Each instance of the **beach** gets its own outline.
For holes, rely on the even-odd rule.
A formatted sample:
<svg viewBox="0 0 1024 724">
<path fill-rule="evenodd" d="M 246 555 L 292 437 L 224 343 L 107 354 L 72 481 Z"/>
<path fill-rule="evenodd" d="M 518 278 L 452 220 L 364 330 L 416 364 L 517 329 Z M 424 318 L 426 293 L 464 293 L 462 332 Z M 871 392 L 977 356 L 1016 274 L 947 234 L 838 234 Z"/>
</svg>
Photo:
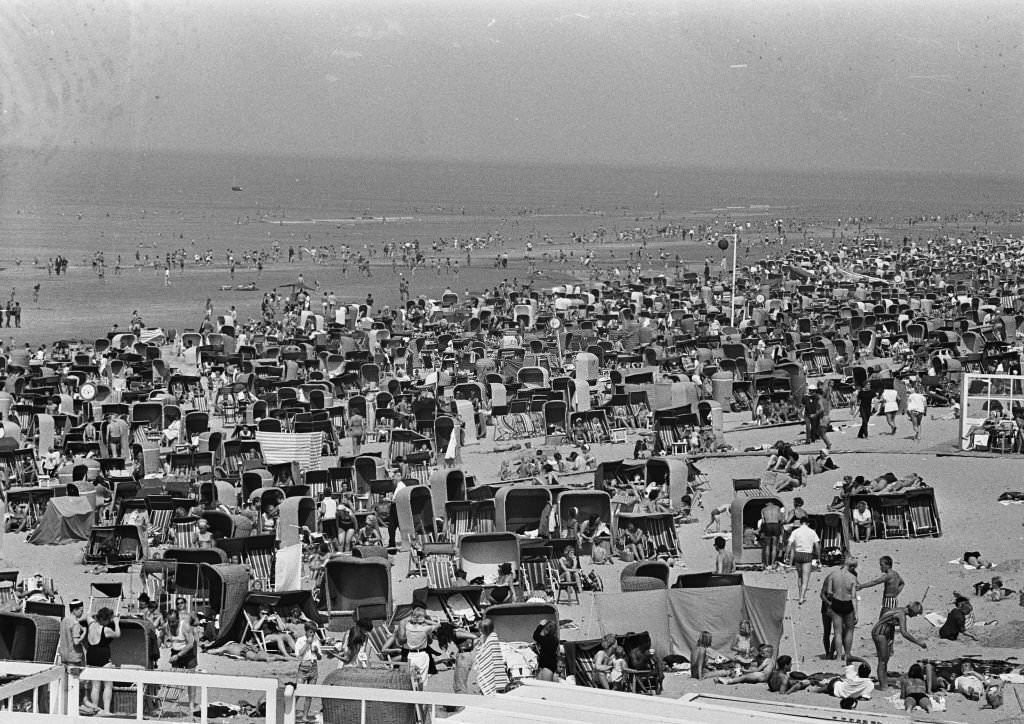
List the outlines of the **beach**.
<svg viewBox="0 0 1024 724">
<path fill-rule="evenodd" d="M 593 248 L 596 263 L 606 270 L 633 265 L 670 273 L 679 268 L 700 272 L 709 257 L 714 275 L 725 278 L 719 262 L 726 254 L 701 239 L 658 232 L 666 227 L 734 229 L 751 242 L 738 263 L 751 264 L 764 254 L 803 244 L 830 245 L 872 231 L 898 240 L 902 235 L 987 233 L 1020 236 L 1021 220 L 997 183 L 988 208 L 949 206 L 908 193 L 903 213 L 896 212 L 900 200 L 861 199 L 841 208 L 831 198 L 756 198 L 708 197 L 686 207 L 655 173 L 642 193 L 634 188 L 618 201 L 605 190 L 586 200 L 552 190 L 556 203 L 543 204 L 553 179 L 520 199 L 511 191 L 485 190 L 461 202 L 454 191 L 431 189 L 438 178 L 426 173 L 419 199 L 395 199 L 386 187 L 355 194 L 358 177 L 336 193 L 291 191 L 278 195 L 226 163 L 190 187 L 180 174 L 162 184 L 141 162 L 136 193 L 124 190 L 130 179 L 91 188 L 81 163 L 62 183 L 37 181 L 38 169 L 0 203 L 0 226 L 6 239 L 0 251 L 0 298 L 12 287 L 25 308 L 21 328 L 1 331 L 17 345 L 103 337 L 115 322 L 124 328 L 135 309 L 148 327 L 182 330 L 199 328 L 208 298 L 217 315 L 235 307 L 241 320 L 258 316 L 263 293 L 302 278 L 320 293 L 335 292 L 341 303 L 360 303 L 371 293 L 377 305 L 399 305 L 398 272 L 410 280 L 412 296 L 438 297 L 444 289 L 475 294 L 512 280 L 545 288 L 568 283 L 587 288 L 589 269 L 581 258 Z M 902 601 L 924 600 L 925 611 L 949 612 L 955 591 L 970 595 L 974 584 L 998 572 L 1011 589 L 1024 589 L 1024 507 L 997 503 L 1000 493 L 1020 489 L 1020 461 L 1013 457 L 951 455 L 959 448 L 958 425 L 938 408 L 924 423 L 921 441 L 909 441 L 910 425 L 904 417 L 897 436 L 881 436 L 882 418 L 871 426 L 868 440 L 858 440 L 846 410 L 834 410 L 833 458 L 839 469 L 814 476 L 797 492 L 811 512 L 822 512 L 837 493 L 834 486 L 844 475 L 919 474 L 934 488 L 944 532 L 936 538 L 875 540 L 852 546 L 863 577 L 874 577 L 880 555 L 892 556 L 907 585 Z M 945 642 L 925 619 L 912 619 L 912 631 L 929 645 L 926 652 L 898 639 L 889 670 L 902 671 L 919 658 L 946 659 L 967 656 L 1014 661 L 1024 647 L 1024 611 L 1013 597 L 997 603 L 976 598 L 975 612 L 985 643 Z M 793 571 L 745 573 L 747 583 L 790 591 L 780 653 L 792 656 L 796 670 L 840 674 L 840 663 L 822 659 L 818 592 L 824 573 L 814 573 L 807 604 L 797 603 Z M 681 556 L 676 573 L 706 571 L 712 563 L 711 540 L 702 535 L 709 510 L 733 500 L 732 479 L 758 477 L 764 468 L 764 456 L 721 455 L 697 461 L 712 483 L 695 523 L 679 527 Z M 79 561 L 82 546 L 36 547 L 9 533 L 2 554 L 26 575 L 39 571 L 56 580 L 63 599 L 87 596 L 92 574 Z M 316 264 L 308 252 L 298 259 L 231 271 L 226 255 L 250 249 L 268 250 L 275 241 L 282 247 L 373 249 L 369 276 L 331 256 Z M 802 437 L 801 426 L 765 429 L 749 425 L 750 413 L 725 413 L 725 441 L 736 450 Z M 397 269 L 382 253 L 385 244 L 421 241 L 428 257 L 458 258 L 459 274 L 433 268 Z M 723 686 L 670 673 L 665 695 L 704 690 L 758 698 L 770 696 L 763 685 Z M 958 696 L 949 696 L 947 710 L 932 717 L 977 722 L 1002 722 L 1018 705 L 1009 698 L 1003 710 L 986 711 Z M 463 451 L 463 467 L 483 482 L 495 480 L 502 458 L 488 439 Z M 272 673 L 285 681 L 293 676 L 292 664 L 250 664 L 202 654 L 199 668 L 220 673 Z M 864 590 L 854 652 L 875 663 L 870 628 L 880 606 L 881 588 Z M 399 554 L 392 569 L 394 600 L 404 604 L 425 580 L 405 578 L 405 554 Z M 597 461 L 630 458 L 634 436 L 625 444 L 595 444 Z M 968 571 L 956 562 L 970 549 L 997 563 L 995 571 Z M 776 219 L 787 219 L 788 241 L 770 249 L 753 242 L 773 233 Z M 586 630 L 586 613 L 581 606 L 561 606 L 561 617 L 576 622 L 562 637 Z M 431 239 L 487 240 L 471 250 L 471 265 L 466 264 L 465 248 L 451 245 L 430 252 Z M 597 568 L 609 591 L 618 591 L 621 563 Z M 185 264 L 164 274 L 159 261 L 176 249 L 184 249 Z M 58 254 L 70 259 L 70 273 L 56 278 L 45 262 Z M 796 693 L 792 701 L 834 707 L 836 701 L 820 694 Z M 898 709 L 877 695 L 861 710 L 893 713 Z M 102 250 L 106 264 L 102 280 L 90 261 Z M 433 678 L 431 687 L 450 687 L 450 673 Z M 213 262 L 196 264 L 191 257 L 212 250 Z M 594 241 L 590 235 L 603 227 L 608 240 Z M 509 254 L 508 266 L 495 266 L 495 256 Z M 253 282 L 255 291 L 237 291 L 233 287 Z M 40 284 L 39 302 L 31 302 L 31 289 Z M 570 260 L 540 259 L 571 252 Z M 795 493 L 781 495 L 789 509 Z M 866 211 L 874 201 L 880 213 Z"/>
</svg>

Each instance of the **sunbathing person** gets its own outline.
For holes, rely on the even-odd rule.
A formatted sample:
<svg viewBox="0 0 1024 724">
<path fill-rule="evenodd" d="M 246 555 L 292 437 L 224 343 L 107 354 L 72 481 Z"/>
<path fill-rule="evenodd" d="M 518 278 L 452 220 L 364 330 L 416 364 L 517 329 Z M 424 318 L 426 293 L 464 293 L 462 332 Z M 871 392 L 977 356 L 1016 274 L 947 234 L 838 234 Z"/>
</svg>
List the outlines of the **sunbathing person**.
<svg viewBox="0 0 1024 724">
<path fill-rule="evenodd" d="M 810 680 L 795 680 L 790 677 L 792 666 L 792 661 L 791 657 L 787 655 L 779 656 L 776 661 L 774 670 L 768 678 L 768 690 L 776 693 L 787 694 L 802 690 L 809 687 L 811 684 Z"/>
<path fill-rule="evenodd" d="M 977 551 L 968 551 L 963 554 L 963 560 L 966 565 L 971 566 L 977 569 L 985 569 L 994 567 L 994 563 L 985 560 L 981 557 L 981 553 Z"/>
<path fill-rule="evenodd" d="M 753 664 L 753 668 L 736 676 L 730 677 L 722 677 L 715 679 L 716 683 L 731 685 L 742 683 L 767 683 L 775 669 L 774 646 L 764 644 L 759 647 L 758 655 Z"/>
</svg>

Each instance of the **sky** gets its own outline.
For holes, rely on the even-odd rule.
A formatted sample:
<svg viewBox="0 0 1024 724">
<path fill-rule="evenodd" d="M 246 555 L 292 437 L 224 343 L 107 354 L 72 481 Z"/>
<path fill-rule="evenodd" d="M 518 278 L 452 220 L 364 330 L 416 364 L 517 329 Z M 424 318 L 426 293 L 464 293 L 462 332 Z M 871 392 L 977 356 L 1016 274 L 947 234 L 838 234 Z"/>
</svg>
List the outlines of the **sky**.
<svg viewBox="0 0 1024 724">
<path fill-rule="evenodd" d="M 1016 0 L 899 0 L 610 1 L 258 0 L 0 0 L 0 147 L 177 150 L 526 163 L 555 162 L 739 169 L 934 171 L 1024 175 L 1024 4 Z"/>
</svg>

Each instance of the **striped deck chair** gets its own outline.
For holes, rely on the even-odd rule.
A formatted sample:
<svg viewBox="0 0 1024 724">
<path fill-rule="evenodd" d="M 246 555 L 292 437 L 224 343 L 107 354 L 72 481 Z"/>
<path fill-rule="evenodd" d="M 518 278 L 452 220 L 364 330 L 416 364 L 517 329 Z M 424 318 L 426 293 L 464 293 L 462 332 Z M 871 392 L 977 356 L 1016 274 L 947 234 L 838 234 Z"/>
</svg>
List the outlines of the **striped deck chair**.
<svg viewBox="0 0 1024 724">
<path fill-rule="evenodd" d="M 814 358 L 816 363 L 816 367 L 820 370 L 821 374 L 826 374 L 834 371 L 831 357 L 827 351 L 819 349 L 813 351 Z"/>
<path fill-rule="evenodd" d="M 401 666 L 402 662 L 397 658 L 398 652 L 384 654 L 384 647 L 392 636 L 392 631 L 388 624 L 382 622 L 376 624 L 367 636 L 367 653 L 371 666 L 382 662 L 397 668 Z"/>
<path fill-rule="evenodd" d="M 254 583 L 258 583 L 261 590 L 271 591 L 274 579 L 276 551 L 273 547 L 246 549 L 243 562 L 250 567 L 250 577 Z"/>
<path fill-rule="evenodd" d="M 679 552 L 674 521 L 670 515 L 650 518 L 646 521 L 648 535 L 658 556 L 678 557 Z"/>
<path fill-rule="evenodd" d="M 806 369 L 808 375 L 813 376 L 820 376 L 822 372 L 819 366 L 817 357 L 811 352 L 806 352 L 801 355 L 801 361 Z"/>
<path fill-rule="evenodd" d="M 472 504 L 467 501 L 454 501 L 446 504 L 446 510 L 447 524 L 445 530 L 446 538 L 451 542 L 456 542 L 463 535 L 472 532 L 473 526 Z"/>
<path fill-rule="evenodd" d="M 911 530 L 911 536 L 916 537 L 938 536 L 941 532 L 938 519 L 930 499 L 923 496 L 909 498 L 909 511 Z"/>
<path fill-rule="evenodd" d="M 174 512 L 173 508 L 155 508 L 151 507 L 149 515 L 150 521 L 150 530 L 158 543 L 165 541 L 171 528 L 171 522 Z"/>
<path fill-rule="evenodd" d="M 449 589 L 454 587 L 455 583 L 455 576 L 454 563 L 452 558 L 448 556 L 434 555 L 430 555 L 424 560 L 429 587 L 435 589 Z"/>
<path fill-rule="evenodd" d="M 549 564 L 547 559 L 522 560 L 520 571 L 527 591 L 543 591 L 549 594 L 553 592 Z"/>
<path fill-rule="evenodd" d="M 428 461 L 417 463 L 404 465 L 403 477 L 410 478 L 417 480 L 419 484 L 425 485 L 429 483 L 431 469 Z"/>
<path fill-rule="evenodd" d="M 595 656 L 597 651 L 601 649 L 599 645 L 593 648 L 587 649 L 580 646 L 575 646 L 574 665 L 576 686 L 582 686 L 596 688 L 596 679 Z"/>
<path fill-rule="evenodd" d="M 175 546 L 179 548 L 194 548 L 198 547 L 197 535 L 198 533 L 198 518 L 191 516 L 187 518 L 176 518 L 171 521 Z"/>
<path fill-rule="evenodd" d="M 835 522 L 829 521 L 822 522 L 820 525 L 813 526 L 820 539 L 820 543 L 822 550 L 833 548 L 843 549 L 842 538 L 840 527 L 841 523 L 837 519 Z"/>
</svg>

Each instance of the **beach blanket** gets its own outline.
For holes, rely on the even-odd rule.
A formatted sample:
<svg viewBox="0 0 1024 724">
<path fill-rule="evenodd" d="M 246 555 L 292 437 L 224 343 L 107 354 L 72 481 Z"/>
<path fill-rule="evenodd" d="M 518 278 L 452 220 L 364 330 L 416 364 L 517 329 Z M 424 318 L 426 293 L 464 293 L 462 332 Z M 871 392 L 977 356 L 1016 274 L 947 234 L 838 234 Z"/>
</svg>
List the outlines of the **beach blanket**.
<svg viewBox="0 0 1024 724">
<path fill-rule="evenodd" d="M 301 470 L 318 469 L 320 462 L 323 443 L 323 433 L 319 431 L 307 433 L 280 433 L 257 431 L 255 437 L 260 444 L 266 464 L 277 464 L 297 461 Z"/>
</svg>

